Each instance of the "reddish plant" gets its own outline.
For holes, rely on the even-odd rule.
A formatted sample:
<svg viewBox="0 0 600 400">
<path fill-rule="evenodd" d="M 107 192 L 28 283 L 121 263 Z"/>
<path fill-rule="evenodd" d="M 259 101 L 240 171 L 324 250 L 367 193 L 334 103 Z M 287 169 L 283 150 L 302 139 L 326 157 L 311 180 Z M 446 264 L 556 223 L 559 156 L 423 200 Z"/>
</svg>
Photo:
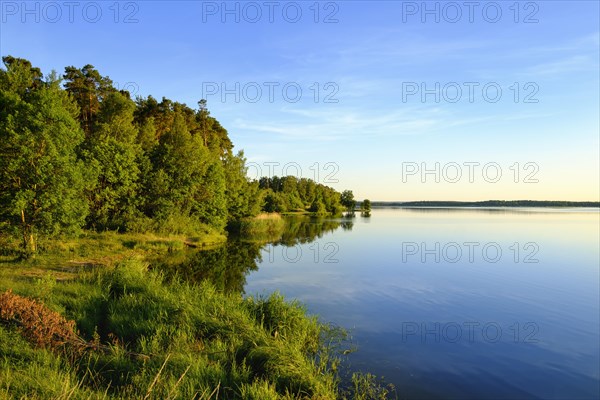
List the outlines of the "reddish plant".
<svg viewBox="0 0 600 400">
<path fill-rule="evenodd" d="M 75 322 L 68 320 L 58 313 L 49 309 L 41 302 L 14 294 L 11 289 L 0 295 L 0 321 L 9 324 L 15 325 L 20 329 L 21 333 L 27 340 L 40 347 L 49 348 L 53 350 L 64 350 L 68 345 L 70 350 L 82 349 L 86 344 L 78 335 L 76 329 Z"/>
</svg>

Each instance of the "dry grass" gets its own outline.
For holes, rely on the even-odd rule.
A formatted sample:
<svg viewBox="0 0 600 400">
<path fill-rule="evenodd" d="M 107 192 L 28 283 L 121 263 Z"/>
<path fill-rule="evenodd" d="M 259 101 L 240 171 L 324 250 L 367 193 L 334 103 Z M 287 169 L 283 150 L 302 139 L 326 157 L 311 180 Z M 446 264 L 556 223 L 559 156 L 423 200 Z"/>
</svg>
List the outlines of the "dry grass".
<svg viewBox="0 0 600 400">
<path fill-rule="evenodd" d="M 17 295 L 8 290 L 0 296 L 0 321 L 18 326 L 23 336 L 29 341 L 39 347 L 49 348 L 55 350 L 62 350 L 67 346 L 73 349 L 83 348 L 86 344 L 77 334 L 75 322 L 68 320 L 58 313 L 49 309 L 41 302 Z"/>
<path fill-rule="evenodd" d="M 281 214 L 277 213 L 262 213 L 253 218 L 256 220 L 281 220 L 282 218 Z"/>
</svg>

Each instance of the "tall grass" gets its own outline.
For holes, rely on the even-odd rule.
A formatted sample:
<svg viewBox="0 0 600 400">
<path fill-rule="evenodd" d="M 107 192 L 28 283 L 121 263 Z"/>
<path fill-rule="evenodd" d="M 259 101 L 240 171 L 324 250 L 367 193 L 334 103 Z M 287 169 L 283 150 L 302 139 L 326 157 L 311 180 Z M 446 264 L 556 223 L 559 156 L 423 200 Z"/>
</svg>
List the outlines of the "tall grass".
<svg viewBox="0 0 600 400">
<path fill-rule="evenodd" d="M 18 325 L 0 318 L 0 398 L 21 399 L 96 399 L 100 398 L 135 399 L 284 399 L 385 398 L 390 393 L 368 374 L 358 374 L 341 390 L 338 369 L 345 331 L 328 326 L 309 316 L 301 304 L 287 301 L 277 293 L 267 297 L 242 297 L 238 291 L 227 292 L 210 273 L 199 283 L 189 283 L 171 275 L 167 280 L 157 268 L 149 270 L 146 260 L 167 252 L 172 258 L 181 247 L 182 237 L 106 233 L 88 234 L 78 243 L 52 242 L 44 253 L 25 261 L 17 261 L 14 255 L 0 255 L 0 294 L 8 290 L 43 304 L 50 312 L 56 312 L 76 325 L 78 337 L 85 342 L 98 344 L 75 357 L 43 347 Z M 234 268 L 240 262 L 233 254 L 218 268 Z M 223 254 L 216 252 L 208 263 L 222 261 Z"/>
<path fill-rule="evenodd" d="M 279 238 L 285 230 L 286 224 L 284 219 L 277 213 L 262 213 L 255 217 L 243 219 L 232 226 L 229 227 L 233 232 L 239 234 L 244 239 L 252 239 L 258 241 L 264 241 Z"/>
<path fill-rule="evenodd" d="M 315 318 L 307 317 L 301 305 L 287 302 L 278 294 L 262 298 L 243 298 L 237 294 L 225 294 L 215 289 L 209 282 L 193 285 L 177 281 L 165 282 L 160 273 L 148 271 L 144 263 L 136 258 L 119 263 L 114 269 L 86 273 L 77 280 L 55 283 L 44 294 L 46 305 L 75 321 L 83 339 L 102 343 L 110 351 L 88 351 L 78 362 L 68 362 L 66 358 L 43 349 L 37 349 L 17 334 L 19 327 L 4 326 L 0 328 L 0 392 L 7 398 L 52 398 L 56 397 L 71 398 L 179 398 L 334 399 L 337 395 L 337 379 L 322 354 L 329 350 L 322 345 L 321 336 L 325 328 Z M 16 289 L 24 295 L 35 295 L 35 290 Z"/>
</svg>

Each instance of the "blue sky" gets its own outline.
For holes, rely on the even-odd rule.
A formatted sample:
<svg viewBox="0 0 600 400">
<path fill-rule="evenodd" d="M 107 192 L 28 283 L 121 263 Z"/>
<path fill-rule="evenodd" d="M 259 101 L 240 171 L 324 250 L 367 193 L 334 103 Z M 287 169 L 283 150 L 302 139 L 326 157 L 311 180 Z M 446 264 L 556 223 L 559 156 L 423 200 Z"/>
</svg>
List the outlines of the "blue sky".
<svg viewBox="0 0 600 400">
<path fill-rule="evenodd" d="M 251 166 L 250 175 L 274 173 L 281 175 L 287 163 L 287 173 L 313 178 L 338 189 L 352 189 L 357 197 L 375 200 L 454 200 L 521 199 L 593 200 L 600 199 L 599 1 L 408 2 L 404 1 L 270 2 L 141 1 L 131 2 L 25 2 L 2 1 L 0 53 L 26 58 L 45 72 L 89 64 L 138 95 L 170 98 L 195 107 L 198 100 L 206 96 L 211 113 L 227 128 L 237 149 L 244 149 Z"/>
</svg>

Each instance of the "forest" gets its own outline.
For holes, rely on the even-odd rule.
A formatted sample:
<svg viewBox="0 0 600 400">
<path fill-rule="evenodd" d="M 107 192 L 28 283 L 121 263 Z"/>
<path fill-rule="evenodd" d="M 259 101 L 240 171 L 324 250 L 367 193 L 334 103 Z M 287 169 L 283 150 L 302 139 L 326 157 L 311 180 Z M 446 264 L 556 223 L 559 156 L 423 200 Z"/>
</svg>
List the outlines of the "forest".
<svg viewBox="0 0 600 400">
<path fill-rule="evenodd" d="M 306 178 L 288 177 L 267 177 L 252 181 L 247 176 L 246 161 L 243 151 L 235 152 L 227 131 L 208 111 L 206 100 L 200 100 L 196 109 L 164 97 L 159 101 L 152 96 L 132 98 L 127 91 L 117 89 L 109 77 L 103 75 L 91 65 L 66 67 L 62 76 L 54 71 L 46 75 L 28 60 L 7 56 L 2 58 L 6 69 L 0 69 L 0 224 L 0 231 L 19 236 L 24 250 L 36 252 L 38 237 L 49 238 L 79 234 L 82 230 L 194 235 L 222 233 L 240 221 L 257 216 L 261 211 L 272 212 L 300 211 L 336 215 L 354 203 L 342 204 L 342 193 Z"/>
</svg>

